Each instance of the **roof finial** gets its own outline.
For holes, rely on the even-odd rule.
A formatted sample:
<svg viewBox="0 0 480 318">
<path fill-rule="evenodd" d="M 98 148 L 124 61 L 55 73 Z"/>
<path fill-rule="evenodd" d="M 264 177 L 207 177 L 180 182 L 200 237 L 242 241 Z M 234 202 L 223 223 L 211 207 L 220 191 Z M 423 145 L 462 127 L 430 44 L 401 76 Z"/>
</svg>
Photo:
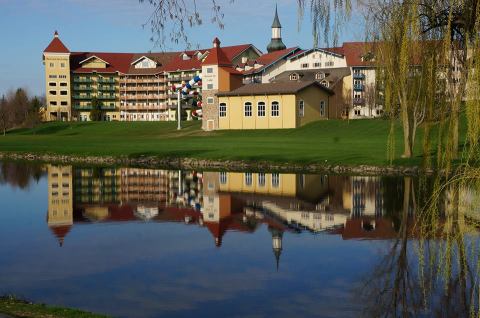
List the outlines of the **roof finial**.
<svg viewBox="0 0 480 318">
<path fill-rule="evenodd" d="M 216 36 L 213 41 L 213 46 L 214 48 L 219 47 L 220 47 L 221 42 L 220 41 Z"/>
<path fill-rule="evenodd" d="M 54 36 L 56 38 L 60 37 L 59 36 L 57 29 L 56 31 L 55 29 Z"/>
<path fill-rule="evenodd" d="M 281 26 L 278 15 L 278 6 L 276 3 L 275 11 L 275 15 L 274 20 L 272 24 L 272 28 L 281 28 Z"/>
</svg>

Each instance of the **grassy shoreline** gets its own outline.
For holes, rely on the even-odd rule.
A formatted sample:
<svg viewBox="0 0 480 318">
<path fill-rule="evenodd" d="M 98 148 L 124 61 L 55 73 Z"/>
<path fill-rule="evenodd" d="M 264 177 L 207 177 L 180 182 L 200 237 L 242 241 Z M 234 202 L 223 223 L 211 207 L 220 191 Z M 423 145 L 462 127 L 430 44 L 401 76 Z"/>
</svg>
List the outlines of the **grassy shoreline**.
<svg viewBox="0 0 480 318">
<path fill-rule="evenodd" d="M 42 304 L 35 304 L 27 301 L 21 300 L 11 296 L 0 297 L 0 314 L 4 314 L 20 318 L 107 318 L 107 316 L 92 313 L 78 310 L 53 306 L 49 306 Z"/>
<path fill-rule="evenodd" d="M 10 132 L 5 136 L 0 136 L 0 153 L 18 153 L 53 154 L 63 156 L 132 158 L 189 158 L 203 160 L 257 162 L 266 162 L 287 164 L 291 163 L 303 165 L 316 164 L 353 166 L 354 165 L 389 166 L 387 158 L 387 144 L 390 121 L 377 119 L 348 121 L 333 120 L 316 122 L 297 129 L 281 130 L 259 130 L 203 132 L 199 122 L 184 122 L 184 129 L 177 131 L 175 122 L 107 122 L 45 123 L 33 129 L 18 129 Z M 424 134 L 419 128 L 415 151 L 416 157 L 409 159 L 400 159 L 402 148 L 402 135 L 401 128 L 398 124 L 395 130 L 396 158 L 392 164 L 400 166 L 418 166 L 422 162 L 420 146 Z"/>
</svg>

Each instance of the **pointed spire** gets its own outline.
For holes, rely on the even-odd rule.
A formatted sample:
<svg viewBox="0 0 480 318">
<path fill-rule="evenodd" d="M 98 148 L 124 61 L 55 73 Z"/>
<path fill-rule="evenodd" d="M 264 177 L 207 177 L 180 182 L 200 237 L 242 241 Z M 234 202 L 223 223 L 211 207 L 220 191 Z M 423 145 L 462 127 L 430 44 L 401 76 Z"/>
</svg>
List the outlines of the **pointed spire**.
<svg viewBox="0 0 480 318">
<path fill-rule="evenodd" d="M 272 28 L 282 28 L 280 21 L 279 22 L 278 11 L 277 5 L 276 3 L 275 14 L 274 20 L 272 24 Z"/>
<path fill-rule="evenodd" d="M 68 49 L 60 39 L 57 31 L 54 32 L 54 37 L 50 43 L 44 51 L 44 53 L 70 53 L 70 51 Z"/>
</svg>

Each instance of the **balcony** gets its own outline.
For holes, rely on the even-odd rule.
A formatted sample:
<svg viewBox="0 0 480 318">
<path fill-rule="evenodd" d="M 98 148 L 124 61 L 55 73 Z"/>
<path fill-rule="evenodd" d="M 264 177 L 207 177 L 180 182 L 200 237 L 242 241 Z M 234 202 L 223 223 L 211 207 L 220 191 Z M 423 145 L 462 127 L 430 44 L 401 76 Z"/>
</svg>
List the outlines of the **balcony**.
<svg viewBox="0 0 480 318">
<path fill-rule="evenodd" d="M 103 110 L 116 110 L 116 106 L 114 105 L 102 105 L 101 108 Z"/>
<path fill-rule="evenodd" d="M 98 83 L 102 83 L 113 84 L 115 83 L 115 79 L 99 78 L 98 79 Z"/>
<path fill-rule="evenodd" d="M 354 79 L 358 79 L 361 80 L 365 79 L 365 74 L 361 73 L 354 73 L 353 76 Z"/>
<path fill-rule="evenodd" d="M 83 99 L 91 99 L 93 96 L 90 94 L 86 94 L 82 95 L 78 94 L 74 94 L 73 97 L 73 99 L 78 99 L 76 100 Z"/>
<path fill-rule="evenodd" d="M 99 85 L 98 88 L 98 90 L 103 91 L 115 91 L 116 89 L 116 87 L 112 85 Z"/>
<path fill-rule="evenodd" d="M 82 105 L 78 104 L 76 104 L 73 106 L 74 110 L 78 110 L 80 111 L 84 110 L 85 111 L 92 110 L 93 108 L 91 104 L 86 104 Z"/>
<path fill-rule="evenodd" d="M 74 78 L 74 83 L 92 83 L 94 82 L 93 79 L 89 78 Z"/>
<path fill-rule="evenodd" d="M 364 89 L 364 85 L 360 84 L 355 84 L 353 88 L 354 88 L 354 91 L 363 91 Z"/>
<path fill-rule="evenodd" d="M 74 88 L 73 89 L 77 91 L 93 91 L 93 88 L 90 86 L 81 86 L 76 85 L 72 87 Z"/>
<path fill-rule="evenodd" d="M 114 94 L 99 94 L 97 97 L 98 99 L 103 100 L 114 100 L 116 99 L 116 95 Z"/>
<path fill-rule="evenodd" d="M 353 100 L 353 104 L 356 105 L 364 105 L 365 103 L 365 99 L 363 98 L 354 98 Z"/>
</svg>

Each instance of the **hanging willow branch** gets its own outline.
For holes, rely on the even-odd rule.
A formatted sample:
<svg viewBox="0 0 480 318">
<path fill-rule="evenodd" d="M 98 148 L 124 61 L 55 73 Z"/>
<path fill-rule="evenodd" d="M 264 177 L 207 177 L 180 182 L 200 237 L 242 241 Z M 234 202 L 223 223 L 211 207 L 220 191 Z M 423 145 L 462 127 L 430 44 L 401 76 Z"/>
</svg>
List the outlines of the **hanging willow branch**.
<svg viewBox="0 0 480 318">
<path fill-rule="evenodd" d="M 167 42 L 178 44 L 182 43 L 187 47 L 191 47 L 192 44 L 189 37 L 188 32 L 190 28 L 202 25 L 204 20 L 198 4 L 196 0 L 137 0 L 141 3 L 148 4 L 153 7 L 153 11 L 147 20 L 143 25 L 144 28 L 149 27 L 152 33 L 151 39 L 155 46 L 164 47 Z M 223 0 L 205 0 L 199 5 L 206 7 L 205 1 L 209 3 L 210 10 L 210 22 L 215 25 L 220 29 L 224 28 L 222 8 L 220 4 Z M 231 3 L 235 0 L 225 0 L 226 3 Z"/>
<path fill-rule="evenodd" d="M 298 0 L 298 13 L 299 27 L 306 11 L 309 7 L 311 16 L 313 41 L 315 48 L 319 45 L 321 39 L 321 35 L 323 35 L 323 42 L 328 46 L 332 45 L 336 46 L 338 42 L 341 27 L 350 17 L 352 9 L 352 0 Z"/>
</svg>

